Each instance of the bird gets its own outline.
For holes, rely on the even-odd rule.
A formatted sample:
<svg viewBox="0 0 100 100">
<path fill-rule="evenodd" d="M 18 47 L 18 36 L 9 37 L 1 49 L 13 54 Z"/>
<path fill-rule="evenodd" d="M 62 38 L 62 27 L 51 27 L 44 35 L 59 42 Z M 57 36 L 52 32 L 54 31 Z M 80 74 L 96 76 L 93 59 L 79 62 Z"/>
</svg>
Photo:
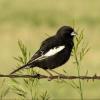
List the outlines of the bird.
<svg viewBox="0 0 100 100">
<path fill-rule="evenodd" d="M 73 39 L 76 34 L 77 33 L 73 30 L 75 29 L 70 26 L 63 26 L 61 27 L 57 30 L 57 31 L 55 35 L 49 37 L 43 41 L 42 42 L 39 49 L 37 51 L 26 64 L 21 66 L 17 69 L 11 72 L 10 74 L 13 74 L 22 69 L 27 68 L 31 68 L 38 67 L 48 72 L 48 74 L 52 76 L 52 73 L 49 71 L 55 72 L 53 73 L 60 74 L 54 70 L 52 70 L 63 65 L 68 61 L 71 55 L 72 50 L 74 45 L 74 41 L 73 40 L 75 39 Z"/>
</svg>

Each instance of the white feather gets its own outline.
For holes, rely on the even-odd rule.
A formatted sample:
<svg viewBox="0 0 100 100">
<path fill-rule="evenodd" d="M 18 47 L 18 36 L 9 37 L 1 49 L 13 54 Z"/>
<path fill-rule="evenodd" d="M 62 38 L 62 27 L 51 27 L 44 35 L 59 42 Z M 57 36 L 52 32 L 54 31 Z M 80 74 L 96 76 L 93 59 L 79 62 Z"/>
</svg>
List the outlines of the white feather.
<svg viewBox="0 0 100 100">
<path fill-rule="evenodd" d="M 65 48 L 65 46 L 60 46 L 58 47 L 56 49 L 56 47 L 52 49 L 51 49 L 43 56 L 47 57 L 52 56 L 56 54 Z"/>
<path fill-rule="evenodd" d="M 34 61 L 38 60 L 42 60 L 47 58 L 56 54 L 65 48 L 65 46 L 58 46 L 60 47 L 55 48 L 57 47 L 51 49 L 46 53 L 43 55 L 42 55 L 34 60 Z"/>
</svg>

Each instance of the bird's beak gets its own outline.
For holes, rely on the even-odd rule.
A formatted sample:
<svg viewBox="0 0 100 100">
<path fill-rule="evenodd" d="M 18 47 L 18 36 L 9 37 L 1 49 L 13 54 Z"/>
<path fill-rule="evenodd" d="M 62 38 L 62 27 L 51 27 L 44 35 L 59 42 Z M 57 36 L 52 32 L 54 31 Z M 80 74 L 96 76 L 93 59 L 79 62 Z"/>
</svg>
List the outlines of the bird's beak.
<svg viewBox="0 0 100 100">
<path fill-rule="evenodd" d="M 73 31 L 71 34 L 71 36 L 73 36 L 77 35 L 77 32 Z"/>
</svg>

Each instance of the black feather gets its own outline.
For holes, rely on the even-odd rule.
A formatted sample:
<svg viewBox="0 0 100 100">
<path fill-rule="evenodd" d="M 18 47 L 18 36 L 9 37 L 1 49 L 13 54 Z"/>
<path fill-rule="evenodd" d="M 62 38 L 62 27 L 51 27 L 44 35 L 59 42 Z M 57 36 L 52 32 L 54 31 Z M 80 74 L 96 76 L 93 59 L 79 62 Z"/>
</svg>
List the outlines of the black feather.
<svg viewBox="0 0 100 100">
<path fill-rule="evenodd" d="M 67 62 L 70 57 L 72 49 L 74 44 L 73 41 L 73 37 L 75 37 L 70 34 L 75 31 L 74 30 L 74 29 L 68 26 L 64 26 L 60 28 L 54 36 L 50 37 L 43 41 L 39 49 L 32 57 L 28 62 L 26 65 L 24 65 L 12 72 L 10 73 L 13 74 L 18 71 L 26 67 L 27 66 L 29 66 L 29 68 L 34 67 L 39 67 L 43 69 L 53 69 L 62 65 L 66 62 Z M 51 56 L 45 57 L 44 55 L 52 49 L 57 48 L 60 46 L 65 46 L 65 48 Z"/>
</svg>

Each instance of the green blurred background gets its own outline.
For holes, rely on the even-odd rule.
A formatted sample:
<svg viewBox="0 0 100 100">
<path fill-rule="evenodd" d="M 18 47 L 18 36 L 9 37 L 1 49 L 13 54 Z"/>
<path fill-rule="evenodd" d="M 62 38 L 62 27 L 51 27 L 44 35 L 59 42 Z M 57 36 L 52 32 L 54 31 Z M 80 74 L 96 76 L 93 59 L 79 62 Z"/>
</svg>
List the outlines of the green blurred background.
<svg viewBox="0 0 100 100">
<path fill-rule="evenodd" d="M 98 76 L 100 72 L 100 32 L 99 34 L 100 28 L 100 0 L 48 0 L 0 0 L 0 73 L 8 74 L 9 73 L 14 69 L 16 65 L 16 61 L 12 58 L 15 56 L 18 56 L 20 53 L 17 43 L 17 40 L 22 40 L 24 44 L 29 48 L 27 49 L 33 53 L 37 50 L 40 45 L 41 41 L 48 37 L 45 33 L 51 35 L 55 34 L 58 28 L 63 25 L 73 25 L 73 21 L 75 21 L 75 26 L 81 29 L 84 29 L 85 37 L 88 42 L 91 49 L 87 55 L 85 57 L 82 63 L 81 70 L 81 74 L 84 75 L 88 69 L 89 75 L 94 75 L 96 72 Z M 52 98 L 79 98 L 79 94 L 76 91 L 76 90 L 69 86 L 60 85 L 56 85 L 56 84 L 52 82 L 42 81 L 45 86 L 43 85 L 43 89 L 48 89 L 48 85 L 50 87 L 49 92 Z M 84 93 L 84 97 L 87 98 L 95 98 L 100 99 L 100 83 L 99 81 L 91 82 L 93 81 L 86 82 L 88 81 L 84 81 L 83 91 Z M 70 61 L 62 67 L 57 69 L 60 73 L 64 68 L 68 73 L 70 75 L 76 75 L 77 73 L 75 66 L 74 68 L 73 66 L 71 58 Z"/>
</svg>

